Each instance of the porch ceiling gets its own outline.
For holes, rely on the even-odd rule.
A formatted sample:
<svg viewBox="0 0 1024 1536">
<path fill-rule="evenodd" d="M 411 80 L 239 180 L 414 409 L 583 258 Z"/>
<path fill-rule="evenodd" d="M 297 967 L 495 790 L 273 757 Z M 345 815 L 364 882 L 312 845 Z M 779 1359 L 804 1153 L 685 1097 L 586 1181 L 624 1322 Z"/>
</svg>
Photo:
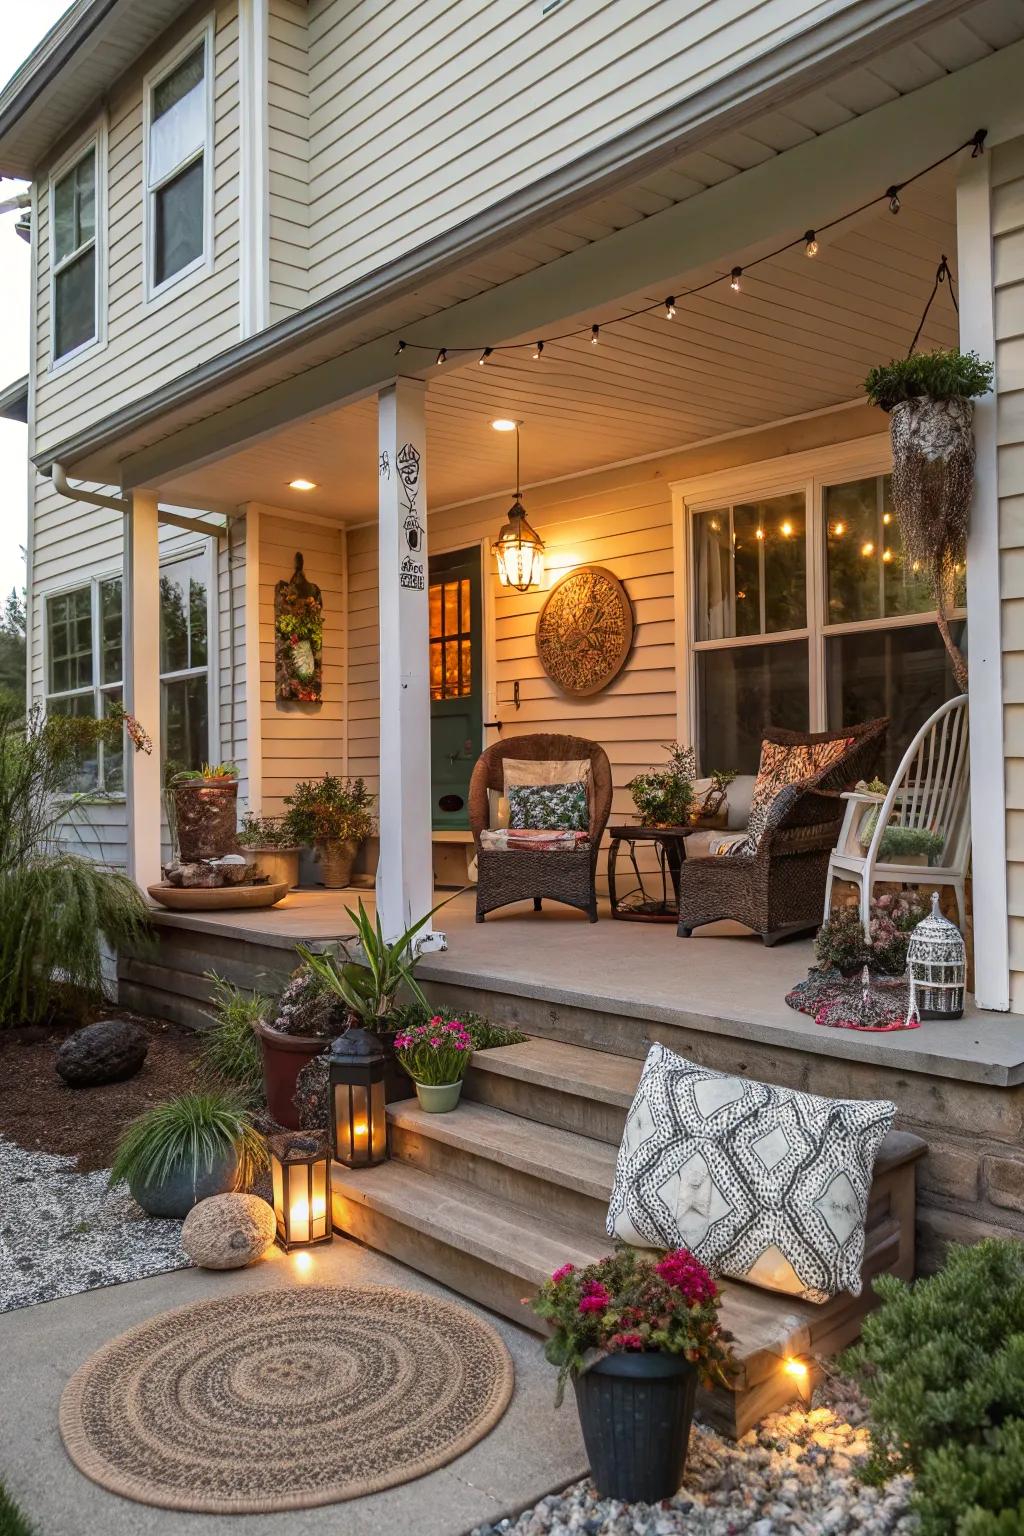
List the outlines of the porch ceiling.
<svg viewBox="0 0 1024 1536">
<path fill-rule="evenodd" d="M 547 345 L 539 363 L 525 351 L 496 355 L 482 368 L 473 356 L 436 372 L 428 381 L 428 494 L 432 507 L 494 494 L 509 488 L 512 461 L 509 440 L 489 429 L 490 420 L 503 415 L 523 421 L 523 483 L 545 481 L 847 403 L 857 397 L 869 366 L 907 350 L 933 282 L 939 256 L 946 252 L 955 268 L 956 242 L 953 171 L 947 166 L 906 191 L 898 217 L 884 210 L 822 237 L 817 258 L 792 250 L 744 275 L 740 295 L 728 287 L 729 261 L 678 273 L 664 291 L 680 293 L 719 274 L 722 280 L 708 292 L 681 303 L 673 321 L 655 312 L 604 332 L 596 348 L 584 337 Z M 350 522 L 377 515 L 376 402 L 370 398 L 290 426 L 202 469 L 163 482 L 162 494 L 178 502 L 271 503 Z M 949 346 L 957 339 L 956 315 L 943 289 L 930 314 L 922 344 Z M 630 296 L 583 318 L 607 322 L 638 304 L 657 303 L 665 294 L 646 292 Z M 313 492 L 292 492 L 288 482 L 299 477 L 316 482 Z M 731 258 L 740 265 L 760 253 L 753 247 Z"/>
</svg>

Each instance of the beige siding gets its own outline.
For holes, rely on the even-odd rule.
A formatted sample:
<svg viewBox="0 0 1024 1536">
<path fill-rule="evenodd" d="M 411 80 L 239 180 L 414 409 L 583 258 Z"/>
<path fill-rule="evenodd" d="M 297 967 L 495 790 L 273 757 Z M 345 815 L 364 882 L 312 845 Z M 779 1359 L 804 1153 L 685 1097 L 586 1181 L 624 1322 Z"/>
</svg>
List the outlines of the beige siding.
<svg viewBox="0 0 1024 1536">
<path fill-rule="evenodd" d="M 260 657 L 260 700 L 250 698 L 250 706 L 261 708 L 263 767 L 262 814 L 274 814 L 284 810 L 283 799 L 299 780 L 329 773 L 344 773 L 345 735 L 345 656 L 346 652 L 343 531 L 325 525 L 305 525 L 261 509 L 259 542 L 260 558 L 259 611 Z M 307 577 L 321 589 L 324 606 L 323 697 L 319 705 L 276 699 L 274 647 L 274 594 L 276 581 L 291 577 L 296 550 L 303 552 Z"/>
<path fill-rule="evenodd" d="M 186 279 L 151 303 L 145 303 L 143 281 L 143 76 L 173 45 L 178 33 L 169 34 L 164 45 L 124 81 L 107 106 L 107 342 L 51 372 L 50 239 L 46 168 L 39 174 L 39 214 L 34 235 L 37 244 L 36 347 L 37 384 L 34 451 L 40 451 L 223 350 L 239 336 L 238 261 L 239 144 L 237 0 L 221 0 L 216 9 L 214 48 L 214 258 L 212 270 Z"/>
<path fill-rule="evenodd" d="M 992 163 L 992 210 L 998 410 L 998 472 L 1004 687 L 1004 748 L 1006 759 L 1008 898 L 1010 930 L 1011 1010 L 1024 1013 L 1024 138 L 996 148 Z"/>
<path fill-rule="evenodd" d="M 270 315 L 271 323 L 304 306 L 309 301 L 309 66 L 306 0 L 271 0 L 268 24 L 269 202 Z"/>
</svg>

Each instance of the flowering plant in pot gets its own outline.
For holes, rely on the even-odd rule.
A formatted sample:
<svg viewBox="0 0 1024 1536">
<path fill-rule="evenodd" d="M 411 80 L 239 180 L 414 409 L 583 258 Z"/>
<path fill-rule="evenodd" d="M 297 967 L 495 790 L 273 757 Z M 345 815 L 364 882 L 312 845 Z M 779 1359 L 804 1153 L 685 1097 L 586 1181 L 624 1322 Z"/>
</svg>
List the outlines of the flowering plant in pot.
<svg viewBox="0 0 1024 1536">
<path fill-rule="evenodd" d="M 284 882 L 293 890 L 298 884 L 300 845 L 283 816 L 259 816 L 248 810 L 244 815 L 237 839 L 239 845 L 247 855 L 251 855 L 259 872 L 271 883 Z"/>
<path fill-rule="evenodd" d="M 194 863 L 220 857 L 235 850 L 237 845 L 236 822 L 236 804 L 238 788 L 238 768 L 233 763 L 203 764 L 200 769 L 188 769 L 175 773 L 170 782 L 179 857 L 181 863 Z"/>
<path fill-rule="evenodd" d="M 347 780 L 327 773 L 322 779 L 299 782 L 284 802 L 290 808 L 284 820 L 285 834 L 299 844 L 312 844 L 317 851 L 323 883 L 327 888 L 340 888 L 350 884 L 353 864 L 361 846 L 374 831 L 372 810 L 374 798 L 361 777 Z"/>
<path fill-rule="evenodd" d="M 835 970 L 847 975 L 857 975 L 866 965 L 872 973 L 884 976 L 902 976 L 906 968 L 907 947 L 912 929 L 927 915 L 928 907 L 924 898 L 915 892 L 899 891 L 883 894 L 872 899 L 870 907 L 869 936 L 865 936 L 858 902 L 854 898 L 845 906 L 835 908 L 819 930 L 815 943 L 816 966 L 819 971 Z"/>
<path fill-rule="evenodd" d="M 732 1367 L 729 1336 L 719 1324 L 719 1290 L 706 1268 L 685 1249 L 673 1250 L 659 1257 L 624 1248 L 582 1269 L 566 1263 L 542 1286 L 532 1306 L 552 1327 L 545 1354 L 559 1369 L 557 1404 L 567 1380 L 572 1379 L 593 1479 L 602 1497 L 653 1503 L 672 1496 L 682 1483 L 697 1384 L 727 1386 Z"/>
<path fill-rule="evenodd" d="M 414 1084 L 421 1108 L 428 1112 L 442 1113 L 454 1110 L 459 1100 L 463 1080 L 471 1059 L 473 1047 L 470 1035 L 459 1019 L 445 1019 L 436 1014 L 425 1022 L 409 1026 L 395 1035 L 394 1046 L 398 1060 Z"/>
</svg>

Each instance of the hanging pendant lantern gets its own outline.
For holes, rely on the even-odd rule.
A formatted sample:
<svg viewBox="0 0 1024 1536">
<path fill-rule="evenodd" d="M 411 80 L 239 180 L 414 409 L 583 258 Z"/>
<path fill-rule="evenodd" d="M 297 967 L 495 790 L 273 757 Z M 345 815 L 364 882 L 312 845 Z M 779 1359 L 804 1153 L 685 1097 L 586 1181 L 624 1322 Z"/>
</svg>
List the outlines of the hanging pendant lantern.
<svg viewBox="0 0 1024 1536">
<path fill-rule="evenodd" d="M 926 1019 L 960 1019 L 963 1014 L 966 984 L 966 946 L 960 930 L 939 912 L 939 893 L 932 893 L 932 912 L 915 927 L 908 943 L 907 962 L 910 993 L 907 1021 Z"/>
<path fill-rule="evenodd" d="M 520 443 L 519 424 L 502 419 L 491 424 L 495 430 L 506 431 L 514 427 L 516 438 L 516 489 L 515 500 L 492 548 L 497 560 L 499 580 L 502 586 L 525 592 L 539 585 L 543 576 L 543 541 L 528 522 L 520 491 Z"/>
</svg>

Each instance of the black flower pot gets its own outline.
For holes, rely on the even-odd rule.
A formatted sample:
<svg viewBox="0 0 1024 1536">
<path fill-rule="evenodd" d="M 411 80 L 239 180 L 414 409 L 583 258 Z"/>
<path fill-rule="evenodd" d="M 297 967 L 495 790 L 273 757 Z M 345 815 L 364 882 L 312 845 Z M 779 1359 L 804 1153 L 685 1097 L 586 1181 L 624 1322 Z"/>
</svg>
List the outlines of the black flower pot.
<svg viewBox="0 0 1024 1536">
<path fill-rule="evenodd" d="M 574 1384 L 583 1437 L 596 1487 L 600 1496 L 624 1501 L 653 1503 L 672 1497 L 682 1485 L 697 1384 L 696 1369 L 682 1357 L 668 1354 L 627 1352 L 609 1355 L 578 1376 Z"/>
</svg>

